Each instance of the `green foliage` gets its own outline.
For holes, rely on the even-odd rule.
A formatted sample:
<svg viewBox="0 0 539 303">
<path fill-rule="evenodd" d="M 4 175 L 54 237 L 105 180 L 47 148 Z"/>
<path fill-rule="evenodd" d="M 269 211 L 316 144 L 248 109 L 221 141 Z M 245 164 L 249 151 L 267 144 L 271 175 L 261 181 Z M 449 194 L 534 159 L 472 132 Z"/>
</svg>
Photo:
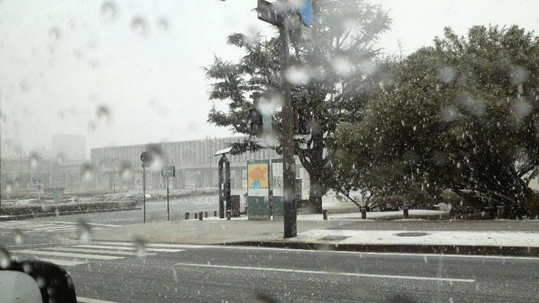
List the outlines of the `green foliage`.
<svg viewBox="0 0 539 303">
<path fill-rule="evenodd" d="M 537 175 L 538 154 L 539 82 L 539 38 L 515 26 L 507 28 L 477 26 L 470 29 L 467 37 L 459 37 L 446 28 L 444 38 L 436 38 L 434 47 L 422 48 L 410 56 L 394 70 L 395 82 L 386 88 L 385 92 L 367 106 L 364 119 L 360 123 L 344 124 L 339 127 L 338 146 L 342 155 L 339 159 L 344 163 L 352 161 L 356 171 L 353 185 L 373 194 L 402 193 L 419 186 L 436 198 L 445 189 L 450 189 L 468 200 L 477 209 L 492 208 L 496 205 L 506 205 L 507 216 L 515 217 L 537 212 L 528 201 L 530 196 L 529 181 Z"/>
<path fill-rule="evenodd" d="M 310 135 L 295 139 L 295 153 L 309 174 L 311 185 L 310 200 L 317 211 L 321 212 L 321 197 L 330 186 L 334 188 L 333 170 L 329 168 L 333 150 L 334 134 L 338 124 L 343 121 L 356 121 L 362 118 L 363 107 L 372 96 L 374 91 L 379 89 L 375 62 L 378 51 L 374 46 L 378 36 L 389 28 L 390 20 L 386 12 L 376 5 L 371 5 L 362 0 L 339 1 L 335 0 L 322 0 L 313 2 L 314 18 L 311 30 L 313 39 L 311 44 L 300 41 L 293 41 L 290 46 L 290 64 L 307 74 L 309 80 L 305 83 L 292 82 L 292 103 L 301 120 L 306 122 L 310 129 Z M 264 94 L 274 94 L 281 91 L 281 57 L 282 41 L 276 37 L 265 38 L 259 35 L 252 37 L 243 34 L 235 33 L 228 37 L 227 43 L 243 50 L 245 54 L 239 62 L 227 62 L 215 57 L 214 63 L 205 68 L 206 75 L 211 84 L 210 100 L 218 101 L 227 106 L 227 111 L 219 110 L 215 106 L 208 116 L 208 122 L 230 129 L 236 133 L 249 134 L 250 111 Z M 273 117 L 276 140 L 281 140 L 280 114 L 276 112 Z M 243 142 L 236 149 L 242 152 L 250 150 L 257 145 Z M 256 141 L 255 137 L 247 141 Z"/>
</svg>

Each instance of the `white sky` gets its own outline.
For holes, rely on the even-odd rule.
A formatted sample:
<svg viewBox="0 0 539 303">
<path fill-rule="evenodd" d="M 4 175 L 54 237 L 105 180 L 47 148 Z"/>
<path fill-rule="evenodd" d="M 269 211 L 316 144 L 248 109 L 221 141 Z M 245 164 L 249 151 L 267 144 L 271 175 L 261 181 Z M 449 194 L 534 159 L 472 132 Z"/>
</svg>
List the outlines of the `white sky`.
<svg viewBox="0 0 539 303">
<path fill-rule="evenodd" d="M 225 45 L 226 36 L 233 32 L 252 32 L 263 29 L 266 34 L 274 33 L 267 25 L 257 19 L 252 9 L 256 6 L 256 0 L 163 0 L 159 1 L 47 0 L 0 0 L 0 105 L 4 119 L 1 124 L 2 138 L 14 138 L 21 141 L 25 150 L 43 147 L 50 148 L 51 136 L 55 134 L 86 134 L 88 148 L 115 145 L 123 145 L 175 140 L 200 139 L 206 136 L 230 136 L 232 132 L 206 123 L 207 114 L 213 104 L 208 99 L 208 83 L 200 67 L 211 64 L 215 55 L 233 60 L 242 54 Z M 406 55 L 422 46 L 431 44 L 434 37 L 442 34 L 443 26 L 450 26 L 463 36 L 469 27 L 480 24 L 516 24 L 539 33 L 539 3 L 535 1 L 485 0 L 372 0 L 389 10 L 393 21 L 392 30 L 382 37 L 379 45 L 388 53 L 399 53 L 399 40 Z M 138 27 L 132 21 L 139 18 L 145 23 L 142 35 L 137 33 Z M 109 115 L 97 115 L 100 107 L 105 108 Z M 112 18 L 108 7 L 103 3 L 111 3 L 114 11 Z"/>
</svg>

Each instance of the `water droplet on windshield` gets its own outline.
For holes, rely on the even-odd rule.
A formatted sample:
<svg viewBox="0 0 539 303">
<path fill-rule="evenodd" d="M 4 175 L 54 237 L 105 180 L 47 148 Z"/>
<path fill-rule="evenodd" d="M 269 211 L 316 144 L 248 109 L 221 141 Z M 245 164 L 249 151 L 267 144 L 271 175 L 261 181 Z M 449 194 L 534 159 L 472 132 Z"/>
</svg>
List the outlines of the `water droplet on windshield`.
<svg viewBox="0 0 539 303">
<path fill-rule="evenodd" d="M 19 87 L 21 91 L 25 92 L 29 92 L 30 90 L 30 86 L 28 85 L 26 81 L 22 81 L 19 83 Z"/>
<path fill-rule="evenodd" d="M 114 3 L 107 1 L 106 3 L 105 1 L 101 7 L 101 13 L 105 19 L 109 20 L 113 20 L 116 16 L 117 12 Z"/>
<path fill-rule="evenodd" d="M 531 111 L 532 110 L 532 106 L 525 100 L 520 99 L 516 101 L 512 108 L 513 113 L 519 118 L 521 119 L 526 117 Z"/>
<path fill-rule="evenodd" d="M 120 176 L 123 182 L 128 182 L 132 181 L 134 177 L 133 173 L 129 164 L 130 163 L 123 163 L 121 164 L 120 171 Z"/>
<path fill-rule="evenodd" d="M 95 121 L 89 121 L 87 127 L 89 131 L 93 131 L 96 130 L 97 127 Z"/>
<path fill-rule="evenodd" d="M 136 249 L 137 255 L 140 258 L 144 258 L 146 255 L 146 245 L 147 241 L 145 239 L 141 238 L 137 238 L 133 241 Z"/>
<path fill-rule="evenodd" d="M 440 81 L 447 84 L 455 80 L 456 75 L 456 71 L 451 67 L 444 67 L 440 69 L 439 72 L 438 76 Z"/>
<path fill-rule="evenodd" d="M 168 30 L 170 25 L 168 20 L 167 19 L 163 17 L 164 18 L 160 18 L 157 24 L 158 28 L 163 31 L 164 31 Z"/>
<path fill-rule="evenodd" d="M 31 169 L 37 169 L 39 165 L 40 159 L 39 155 L 36 153 L 31 153 L 29 157 Z"/>
<path fill-rule="evenodd" d="M 6 193 L 12 193 L 14 188 L 14 186 L 13 181 L 8 181 L 6 185 L 6 189 L 5 187 Z"/>
<path fill-rule="evenodd" d="M 81 167 L 81 172 L 83 179 L 84 182 L 87 183 L 93 182 L 95 177 L 95 168 L 89 163 L 84 163 Z"/>
<path fill-rule="evenodd" d="M 42 277 L 37 277 L 36 280 L 37 284 L 39 288 L 44 288 L 46 285 L 46 280 Z"/>
<path fill-rule="evenodd" d="M 8 252 L 8 251 L 3 248 L 0 248 L 0 268 L 4 269 L 8 268 L 11 264 L 11 258 Z"/>
<path fill-rule="evenodd" d="M 131 23 L 131 28 L 137 35 L 142 36 L 146 34 L 147 28 L 146 21 L 141 17 L 134 17 Z"/>
<path fill-rule="evenodd" d="M 148 169 L 151 171 L 156 172 L 160 172 L 163 168 L 165 164 L 165 159 L 164 154 L 161 148 L 157 145 L 151 145 L 149 146 L 148 146 L 146 151 L 147 151 L 150 157 L 151 161 L 149 164 Z"/>
<path fill-rule="evenodd" d="M 31 264 L 27 263 L 23 263 L 23 271 L 28 274 L 32 273 L 33 269 L 33 266 Z"/>
<path fill-rule="evenodd" d="M 509 75 L 511 82 L 518 85 L 523 83 L 527 81 L 528 77 L 528 72 L 524 67 L 520 66 L 512 66 L 510 70 Z"/>
<path fill-rule="evenodd" d="M 332 60 L 331 64 L 334 71 L 337 75 L 344 77 L 346 77 L 350 75 L 352 71 L 352 67 L 347 58 L 346 58 L 342 56 L 337 56 Z"/>
<path fill-rule="evenodd" d="M 19 245 L 23 244 L 23 234 L 21 230 L 17 229 L 14 230 L 15 236 L 15 238 L 14 239 L 16 244 Z"/>
<path fill-rule="evenodd" d="M 78 228 L 78 235 L 81 243 L 86 243 L 84 244 L 90 243 L 92 239 L 91 230 L 90 226 L 86 223 L 83 221 L 79 221 L 77 226 Z"/>
<path fill-rule="evenodd" d="M 360 63 L 360 69 L 364 74 L 368 75 L 372 75 L 376 74 L 378 70 L 378 66 L 373 61 L 369 59 L 370 60 L 365 60 Z"/>
<path fill-rule="evenodd" d="M 107 122 L 110 120 L 110 112 L 108 108 L 106 106 L 102 105 L 96 109 L 96 113 L 97 117 L 100 121 Z"/>
<path fill-rule="evenodd" d="M 60 32 L 58 28 L 57 27 L 53 27 L 52 28 L 51 27 L 49 31 L 49 35 L 52 39 L 56 40 L 59 39 L 60 35 Z"/>
<path fill-rule="evenodd" d="M 287 80 L 291 83 L 295 85 L 305 85 L 309 83 L 310 78 L 308 69 L 304 66 L 299 66 L 296 65 L 289 67 L 285 74 Z"/>
<path fill-rule="evenodd" d="M 459 114 L 457 110 L 454 106 L 447 106 L 441 110 L 440 115 L 443 120 L 447 122 L 452 122 L 458 119 L 458 116 Z"/>
</svg>

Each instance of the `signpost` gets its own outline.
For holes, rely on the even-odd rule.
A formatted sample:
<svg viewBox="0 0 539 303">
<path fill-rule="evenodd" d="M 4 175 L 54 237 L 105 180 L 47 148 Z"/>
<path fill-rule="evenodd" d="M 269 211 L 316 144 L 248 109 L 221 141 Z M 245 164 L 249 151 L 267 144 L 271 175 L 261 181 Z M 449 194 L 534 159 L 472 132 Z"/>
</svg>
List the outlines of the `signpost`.
<svg viewBox="0 0 539 303">
<path fill-rule="evenodd" d="M 143 223 L 145 223 L 146 219 L 146 206 L 145 208 L 146 200 L 146 195 L 145 193 L 146 187 L 145 168 L 151 163 L 152 159 L 152 158 L 151 154 L 145 151 L 143 152 L 142 152 L 140 156 L 140 160 L 142 161 L 143 175 Z"/>
<path fill-rule="evenodd" d="M 175 177 L 175 166 L 167 166 L 163 169 L 162 174 L 162 175 L 165 179 L 166 177 L 167 195 L 167 221 L 171 220 L 170 219 L 169 199 L 169 178 L 171 177 Z"/>
</svg>

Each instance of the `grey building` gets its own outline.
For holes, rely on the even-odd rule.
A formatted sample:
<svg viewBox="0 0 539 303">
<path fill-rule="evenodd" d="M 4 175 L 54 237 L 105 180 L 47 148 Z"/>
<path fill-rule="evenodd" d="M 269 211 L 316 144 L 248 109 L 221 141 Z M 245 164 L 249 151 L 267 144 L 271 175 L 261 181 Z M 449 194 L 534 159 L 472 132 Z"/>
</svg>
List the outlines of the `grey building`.
<svg viewBox="0 0 539 303">
<path fill-rule="evenodd" d="M 203 187 L 218 187 L 218 167 L 219 157 L 213 156 L 217 151 L 227 148 L 230 143 L 241 141 L 243 137 L 221 138 L 159 143 L 155 145 L 162 154 L 163 165 L 176 165 L 176 177 L 170 180 L 170 188 L 179 189 Z M 95 148 L 91 150 L 91 166 L 95 171 L 95 179 L 87 185 L 99 189 L 137 189 L 142 187 L 142 170 L 140 156 L 151 144 Z M 274 159 L 283 158 L 271 149 L 263 149 L 256 152 L 249 152 L 239 155 L 226 155 L 230 162 L 231 172 L 231 188 L 236 189 L 247 188 L 247 161 L 255 159 Z M 159 173 L 148 170 L 146 176 L 147 189 L 158 189 L 165 187 L 165 180 Z M 298 163 L 297 177 L 302 179 L 304 186 L 308 186 L 308 176 Z"/>
</svg>

